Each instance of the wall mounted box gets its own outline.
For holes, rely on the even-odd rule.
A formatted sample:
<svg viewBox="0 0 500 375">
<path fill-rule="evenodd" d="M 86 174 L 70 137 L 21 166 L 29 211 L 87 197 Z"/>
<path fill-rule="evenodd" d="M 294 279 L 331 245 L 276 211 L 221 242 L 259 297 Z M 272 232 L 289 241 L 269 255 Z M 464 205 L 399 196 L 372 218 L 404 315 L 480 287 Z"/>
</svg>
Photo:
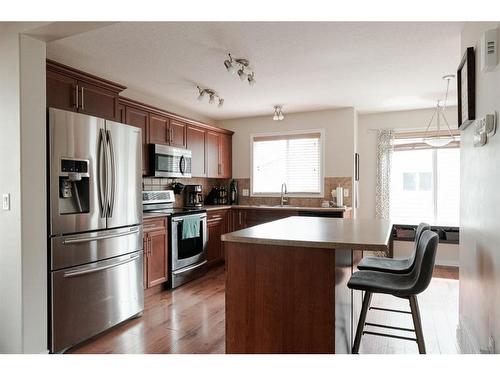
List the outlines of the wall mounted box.
<svg viewBox="0 0 500 375">
<path fill-rule="evenodd" d="M 489 72 L 495 69 L 498 63 L 498 29 L 492 29 L 483 33 L 481 39 L 481 43 L 480 47 L 481 51 L 481 72 Z"/>
</svg>

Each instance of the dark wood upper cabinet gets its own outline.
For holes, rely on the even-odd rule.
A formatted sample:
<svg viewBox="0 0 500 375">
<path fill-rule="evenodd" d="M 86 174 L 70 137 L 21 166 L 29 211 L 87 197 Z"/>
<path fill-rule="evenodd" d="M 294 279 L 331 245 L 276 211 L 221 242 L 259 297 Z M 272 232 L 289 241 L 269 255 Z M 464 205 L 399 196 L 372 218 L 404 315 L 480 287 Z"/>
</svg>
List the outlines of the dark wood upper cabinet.
<svg viewBox="0 0 500 375">
<path fill-rule="evenodd" d="M 169 129 L 169 118 L 154 114 L 150 114 L 149 123 L 148 139 L 148 143 L 153 144 L 158 144 L 169 145 L 170 134 Z"/>
<path fill-rule="evenodd" d="M 181 122 L 173 119 L 171 119 L 169 124 L 170 130 L 170 138 L 169 136 L 170 145 L 175 147 L 186 148 L 186 123 Z"/>
<path fill-rule="evenodd" d="M 140 128 L 142 132 L 142 146 L 143 150 L 142 157 L 142 164 L 143 176 L 148 174 L 149 165 L 148 161 L 149 157 L 148 150 L 148 141 L 147 143 L 148 135 L 149 113 L 141 109 L 125 105 L 125 122 L 126 124 Z"/>
<path fill-rule="evenodd" d="M 212 131 L 208 131 L 206 136 L 207 154 L 206 152 L 207 158 L 207 177 L 212 178 L 218 178 L 220 169 L 219 158 L 219 142 L 220 134 Z"/>
<path fill-rule="evenodd" d="M 231 178 L 232 174 L 232 136 L 227 134 L 220 134 L 219 141 L 219 163 L 220 165 L 218 178 Z"/>
<path fill-rule="evenodd" d="M 192 151 L 192 177 L 207 177 L 206 166 L 206 133 L 207 133 L 204 129 L 197 127 L 188 125 L 186 130 L 186 134 L 187 148 Z"/>
<path fill-rule="evenodd" d="M 66 75 L 61 74 L 48 70 L 46 80 L 46 94 L 47 106 L 70 111 L 77 111 L 77 80 Z"/>
<path fill-rule="evenodd" d="M 46 74 L 47 107 L 53 107 L 71 111 L 83 113 L 115 121 L 120 121 L 118 106 L 119 94 L 126 87 L 116 83 L 103 79 L 59 63 L 51 60 L 47 60 Z"/>
<path fill-rule="evenodd" d="M 78 82 L 79 96 L 79 103 L 78 110 L 79 112 L 100 117 L 117 121 L 120 121 L 118 110 L 118 97 L 117 93 L 112 92 L 95 85 L 80 81 Z"/>
<path fill-rule="evenodd" d="M 118 106 L 118 121 L 122 123 L 125 123 L 125 105 L 121 103 L 119 103 Z"/>
</svg>

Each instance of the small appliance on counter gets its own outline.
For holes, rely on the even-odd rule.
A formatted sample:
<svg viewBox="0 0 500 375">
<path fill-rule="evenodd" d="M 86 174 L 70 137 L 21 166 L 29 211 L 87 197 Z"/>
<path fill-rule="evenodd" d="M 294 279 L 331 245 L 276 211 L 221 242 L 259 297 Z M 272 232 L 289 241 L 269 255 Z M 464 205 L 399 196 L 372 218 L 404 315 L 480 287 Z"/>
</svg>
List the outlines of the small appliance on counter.
<svg viewBox="0 0 500 375">
<path fill-rule="evenodd" d="M 229 204 L 233 205 L 238 204 L 238 191 L 237 184 L 236 180 L 233 179 L 230 184 L 230 185 Z"/>
<path fill-rule="evenodd" d="M 169 279 L 173 289 L 187 282 L 203 275 L 206 271 L 208 234 L 207 219 L 207 211 L 199 207 L 192 207 L 174 208 L 175 199 L 173 190 L 164 190 L 162 191 L 143 191 L 143 207 L 144 217 L 147 218 L 149 213 L 165 213 L 168 219 L 169 252 Z M 189 186 L 202 186 L 200 185 L 186 185 Z"/>
<path fill-rule="evenodd" d="M 227 205 L 228 203 L 228 192 L 227 188 L 223 187 L 213 187 L 209 194 L 208 193 L 207 197 L 205 201 L 205 204 L 212 205 Z"/>
<path fill-rule="evenodd" d="M 343 197 L 344 199 L 344 188 L 340 186 L 339 185 L 336 189 L 331 191 L 332 196 L 333 200 L 333 207 L 342 208 L 344 208 L 345 207 Z"/>
<path fill-rule="evenodd" d="M 202 192 L 203 188 L 202 185 L 185 185 L 184 192 L 185 202 L 185 206 L 188 207 L 201 207 L 203 204 L 203 196 Z"/>
</svg>

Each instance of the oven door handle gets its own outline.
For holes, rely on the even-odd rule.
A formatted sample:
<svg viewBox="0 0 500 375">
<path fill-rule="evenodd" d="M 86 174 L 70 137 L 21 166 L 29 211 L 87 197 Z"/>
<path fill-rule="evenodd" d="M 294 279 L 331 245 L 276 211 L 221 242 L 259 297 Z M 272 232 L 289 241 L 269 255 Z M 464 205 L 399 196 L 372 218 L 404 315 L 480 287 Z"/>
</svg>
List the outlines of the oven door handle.
<svg viewBox="0 0 500 375">
<path fill-rule="evenodd" d="M 185 215 L 181 217 L 171 218 L 172 222 L 179 222 L 183 221 L 184 218 L 191 217 L 198 217 L 202 220 L 206 218 L 207 216 L 205 212 L 204 214 L 196 215 Z"/>
<path fill-rule="evenodd" d="M 174 271 L 171 273 L 175 275 L 179 275 L 181 274 L 192 270 L 200 267 L 207 263 L 207 260 L 205 260 L 200 263 L 195 264 L 195 265 L 184 268 L 180 270 Z"/>
</svg>

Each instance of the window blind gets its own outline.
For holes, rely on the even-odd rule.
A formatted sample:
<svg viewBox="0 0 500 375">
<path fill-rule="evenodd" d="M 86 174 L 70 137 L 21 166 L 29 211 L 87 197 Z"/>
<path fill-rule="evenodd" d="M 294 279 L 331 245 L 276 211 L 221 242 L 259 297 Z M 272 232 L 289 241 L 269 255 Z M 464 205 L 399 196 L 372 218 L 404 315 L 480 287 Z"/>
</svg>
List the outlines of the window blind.
<svg viewBox="0 0 500 375">
<path fill-rule="evenodd" d="M 304 132 L 304 133 L 263 135 L 253 137 L 252 142 L 253 167 L 252 172 L 252 188 L 253 194 L 275 194 L 280 193 L 282 183 L 286 183 L 288 193 L 295 194 L 321 194 L 321 132 Z"/>
</svg>

